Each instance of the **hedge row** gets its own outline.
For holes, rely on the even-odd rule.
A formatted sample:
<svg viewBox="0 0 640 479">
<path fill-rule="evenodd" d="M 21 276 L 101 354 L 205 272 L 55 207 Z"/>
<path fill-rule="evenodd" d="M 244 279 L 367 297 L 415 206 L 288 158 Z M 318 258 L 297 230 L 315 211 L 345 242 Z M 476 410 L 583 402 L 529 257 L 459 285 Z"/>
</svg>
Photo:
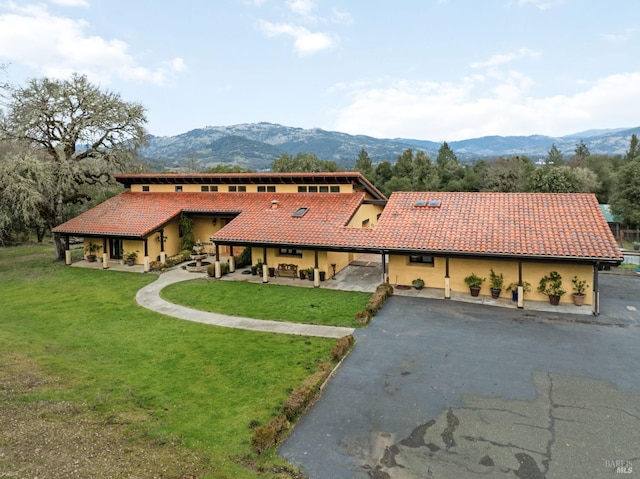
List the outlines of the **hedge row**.
<svg viewBox="0 0 640 479">
<path fill-rule="evenodd" d="M 318 395 L 323 384 L 332 372 L 332 363 L 322 362 L 314 373 L 306 378 L 301 386 L 293 390 L 284 403 L 280 414 L 271 420 L 267 426 L 259 426 L 255 428 L 251 441 L 252 447 L 258 454 L 262 454 L 278 443 L 285 435 L 289 428 L 291 422 L 298 418 L 315 399 Z M 348 335 L 338 340 L 331 353 L 332 361 L 338 361 L 347 353 L 354 342 L 353 335 Z"/>
<path fill-rule="evenodd" d="M 379 311 L 388 298 L 393 295 L 393 287 L 388 283 L 383 283 L 378 286 L 366 305 L 365 310 L 357 312 L 354 319 L 360 324 L 368 324 L 371 320 Z"/>
</svg>

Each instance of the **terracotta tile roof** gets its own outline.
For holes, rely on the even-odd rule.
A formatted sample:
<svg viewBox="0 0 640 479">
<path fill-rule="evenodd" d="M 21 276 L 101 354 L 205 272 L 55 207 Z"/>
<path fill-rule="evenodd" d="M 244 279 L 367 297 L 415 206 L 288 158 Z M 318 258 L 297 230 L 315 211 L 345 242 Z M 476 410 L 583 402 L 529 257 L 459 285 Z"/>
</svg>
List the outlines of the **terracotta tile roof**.
<svg viewBox="0 0 640 479">
<path fill-rule="evenodd" d="M 465 254 L 480 254 L 591 259 L 621 260 L 622 256 L 605 219 L 602 214 L 596 197 L 592 194 L 491 193 L 437 192 L 396 192 L 391 195 L 376 227 L 376 242 L 379 246 L 395 250 L 442 252 Z M 440 200 L 440 206 L 415 206 L 416 201 Z"/>
<path fill-rule="evenodd" d="M 55 228 L 53 232 L 82 236 L 103 235 L 137 237 L 143 237 L 153 232 L 182 212 L 216 214 L 239 214 L 219 234 L 219 240 L 277 242 L 294 244 L 308 239 L 311 244 L 320 244 L 323 239 L 334 237 L 336 229 L 348 222 L 366 195 L 362 192 L 350 194 L 334 194 L 320 193 L 316 194 L 240 193 L 156 193 L 127 191 L 108 200 Z M 291 217 L 293 212 L 302 207 L 309 208 L 308 212 L 301 218 Z M 272 200 L 277 200 L 277 208 L 272 208 Z"/>
</svg>

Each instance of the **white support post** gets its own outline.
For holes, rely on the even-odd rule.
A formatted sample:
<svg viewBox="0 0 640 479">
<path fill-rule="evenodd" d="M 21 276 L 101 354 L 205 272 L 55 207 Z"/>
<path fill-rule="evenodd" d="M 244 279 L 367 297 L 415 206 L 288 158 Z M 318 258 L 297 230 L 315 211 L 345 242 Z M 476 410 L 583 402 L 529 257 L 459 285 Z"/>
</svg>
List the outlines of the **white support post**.
<svg viewBox="0 0 640 479">
<path fill-rule="evenodd" d="M 445 277 L 445 299 L 450 299 L 451 297 L 450 279 L 449 277 Z"/>
<path fill-rule="evenodd" d="M 262 266 L 262 275 L 263 277 L 262 282 L 264 283 L 268 283 L 268 268 L 266 263 L 265 262 Z"/>
<path fill-rule="evenodd" d="M 222 274 L 221 273 L 221 267 L 220 262 L 217 258 L 216 261 L 214 263 L 214 274 L 216 279 L 217 279 L 221 278 Z"/>
<path fill-rule="evenodd" d="M 316 288 L 320 286 L 319 272 L 319 268 L 317 267 L 315 268 L 314 269 L 314 280 L 313 278 L 314 286 Z"/>
<path fill-rule="evenodd" d="M 144 271 L 145 273 L 150 271 L 150 260 L 149 256 L 145 256 L 144 259 Z"/>
<path fill-rule="evenodd" d="M 524 289 L 522 285 L 519 285 L 518 288 L 518 297 L 517 306 L 519 309 L 523 309 L 524 307 Z"/>
<path fill-rule="evenodd" d="M 235 264 L 235 260 L 233 256 L 230 256 L 229 259 L 229 272 L 233 273 L 236 269 Z"/>
<path fill-rule="evenodd" d="M 160 254 L 160 260 L 162 264 L 166 263 L 166 252 L 162 251 Z"/>
<path fill-rule="evenodd" d="M 66 249 L 65 252 L 65 264 L 67 265 L 71 265 L 72 262 L 71 257 L 71 251 L 68 249 Z"/>
<path fill-rule="evenodd" d="M 108 269 L 108 254 L 105 252 L 104 251 L 102 256 L 103 260 L 103 269 Z"/>
</svg>

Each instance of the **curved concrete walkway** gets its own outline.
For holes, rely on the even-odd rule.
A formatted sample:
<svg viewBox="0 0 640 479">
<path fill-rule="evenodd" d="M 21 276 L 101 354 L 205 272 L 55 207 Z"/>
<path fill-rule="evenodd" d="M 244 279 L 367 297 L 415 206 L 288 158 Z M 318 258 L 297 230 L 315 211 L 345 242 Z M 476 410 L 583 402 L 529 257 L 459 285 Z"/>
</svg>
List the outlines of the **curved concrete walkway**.
<svg viewBox="0 0 640 479">
<path fill-rule="evenodd" d="M 197 274 L 187 272 L 177 267 L 160 275 L 156 281 L 138 291 L 136 295 L 136 300 L 141 306 L 159 313 L 185 320 L 224 327 L 264 332 L 332 338 L 339 338 L 354 333 L 354 328 L 326 326 L 253 319 L 226 315 L 202 311 L 174 304 L 164 300 L 160 296 L 160 291 L 169 284 L 199 278 Z"/>
</svg>

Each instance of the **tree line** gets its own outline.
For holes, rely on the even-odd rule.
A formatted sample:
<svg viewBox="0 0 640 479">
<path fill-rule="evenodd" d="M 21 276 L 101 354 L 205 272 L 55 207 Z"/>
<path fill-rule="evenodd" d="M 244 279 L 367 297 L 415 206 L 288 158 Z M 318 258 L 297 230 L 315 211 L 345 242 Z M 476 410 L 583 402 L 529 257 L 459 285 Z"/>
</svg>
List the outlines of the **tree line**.
<svg viewBox="0 0 640 479">
<path fill-rule="evenodd" d="M 141 104 L 123 101 L 118 93 L 102 90 L 89 82 L 86 76 L 75 74 L 69 80 L 33 79 L 24 86 L 14 88 L 0 81 L 0 99 L 4 107 L 0 112 L 0 245 L 37 235 L 40 242 L 51 229 L 122 190 L 113 180 L 116 173 L 149 171 L 136 152 L 146 141 L 146 110 Z M 360 172 L 387 196 L 396 191 L 485 191 L 508 192 L 594 192 L 601 203 L 610 203 L 612 211 L 631 227 L 640 227 L 640 151 L 636 135 L 632 135 L 626 155 L 591 155 L 584 141 L 577 144 L 573 155 L 567 160 L 553 144 L 543 165 L 537 165 L 525 155 L 479 161 L 474 164 L 462 164 L 446 142 L 442 144 L 434 161 L 423 151 L 405 150 L 393 160 L 385 160 L 374 165 L 365 150 L 360 151 L 353 170 Z M 270 165 L 273 172 L 332 172 L 341 170 L 335 162 L 319 159 L 314 153 L 283 154 Z M 239 167 L 217 166 L 208 171 L 219 173 L 250 171 Z M 57 256 L 63 259 L 64 249 L 59 238 L 54 238 Z"/>
</svg>

